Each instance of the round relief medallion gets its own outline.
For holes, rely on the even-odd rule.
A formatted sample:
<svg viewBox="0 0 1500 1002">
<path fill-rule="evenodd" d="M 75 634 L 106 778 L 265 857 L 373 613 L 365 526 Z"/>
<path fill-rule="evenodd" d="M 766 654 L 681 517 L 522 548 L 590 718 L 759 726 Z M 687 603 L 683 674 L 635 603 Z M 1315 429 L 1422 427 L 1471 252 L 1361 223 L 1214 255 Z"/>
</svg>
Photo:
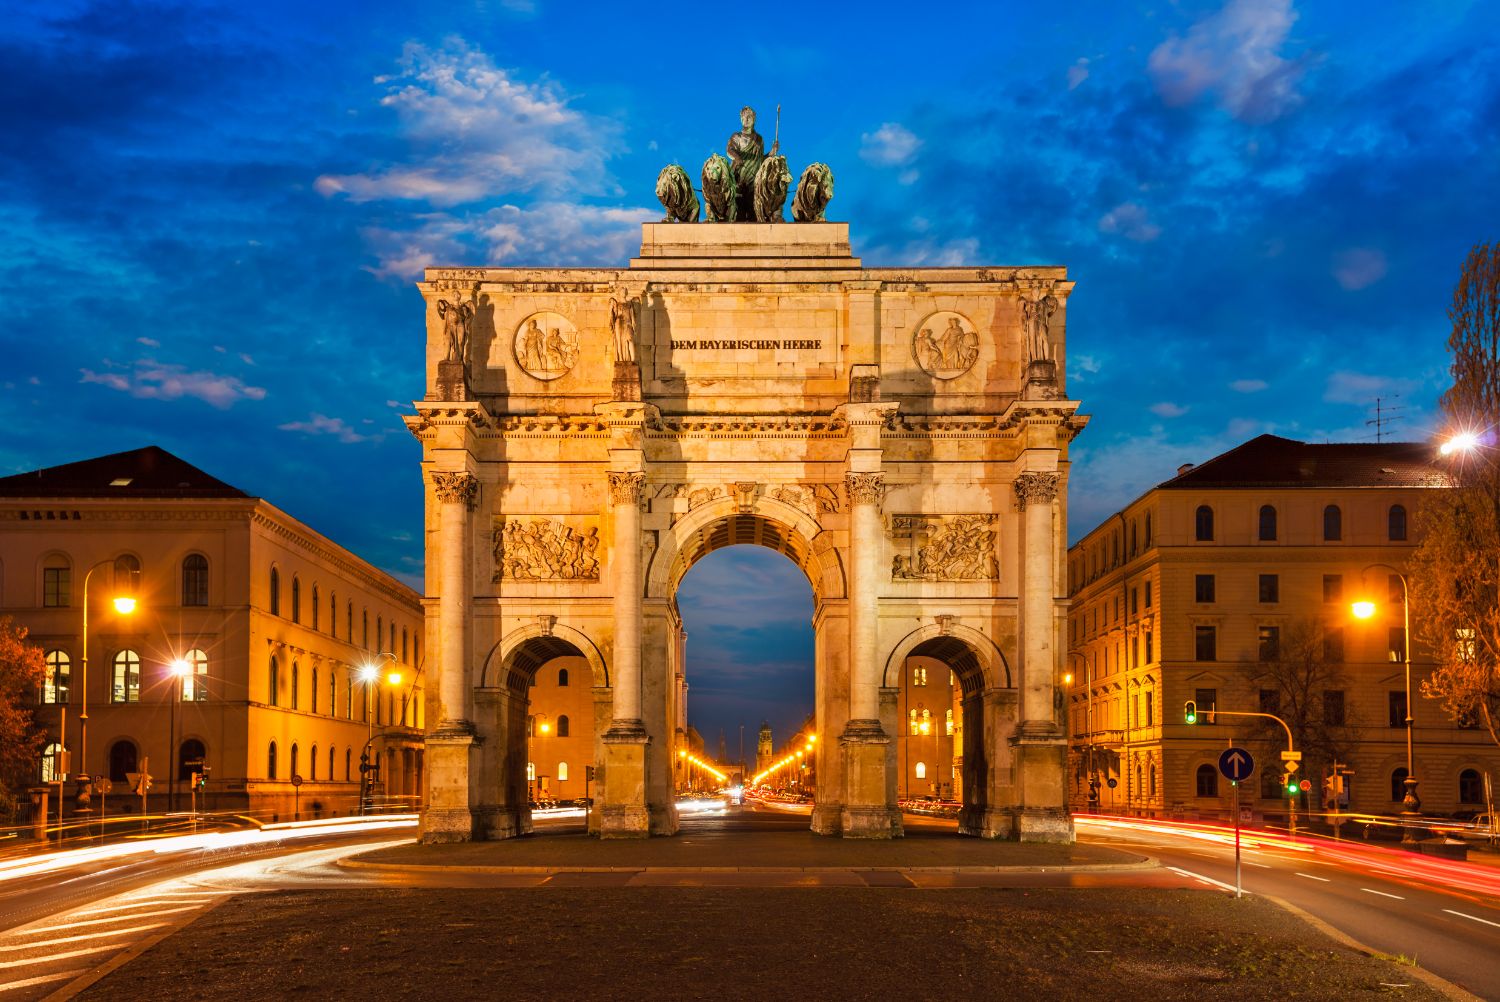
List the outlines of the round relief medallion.
<svg viewBox="0 0 1500 1002">
<path fill-rule="evenodd" d="M 913 337 L 912 349 L 916 362 L 923 371 L 938 379 L 953 379 L 967 372 L 979 356 L 979 337 L 973 324 L 958 312 L 944 311 L 932 314 L 919 324 Z"/>
<path fill-rule="evenodd" d="M 576 363 L 579 352 L 577 330 L 571 321 L 556 312 L 539 312 L 528 317 L 519 324 L 514 337 L 514 356 L 523 371 L 535 378 L 546 381 L 561 377 L 571 370 Z"/>
</svg>

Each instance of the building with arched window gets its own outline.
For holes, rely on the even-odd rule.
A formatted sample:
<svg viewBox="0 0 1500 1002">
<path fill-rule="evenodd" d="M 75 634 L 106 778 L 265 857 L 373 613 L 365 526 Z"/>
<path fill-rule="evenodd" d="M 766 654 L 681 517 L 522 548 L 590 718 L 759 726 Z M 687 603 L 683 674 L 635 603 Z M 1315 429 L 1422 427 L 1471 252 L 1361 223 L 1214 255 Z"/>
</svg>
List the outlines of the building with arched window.
<svg viewBox="0 0 1500 1002">
<path fill-rule="evenodd" d="M 1398 573 L 1418 543 L 1407 515 L 1449 481 L 1434 448 L 1422 443 L 1308 444 L 1266 434 L 1199 465 L 1188 465 L 1091 531 L 1069 549 L 1068 690 L 1064 711 L 1070 737 L 1069 790 L 1073 807 L 1148 815 L 1225 817 L 1232 793 L 1214 764 L 1231 736 L 1254 753 L 1259 774 L 1239 788 L 1242 804 L 1260 814 L 1285 815 L 1286 805 L 1279 755 L 1286 743 L 1243 719 L 1209 716 L 1210 709 L 1275 713 L 1295 697 L 1283 692 L 1274 667 L 1296 629 L 1313 631 L 1303 647 L 1328 667 L 1311 688 L 1320 726 L 1349 747 L 1339 764 L 1353 769 L 1346 807 L 1373 815 L 1399 813 L 1406 767 L 1403 587 Z M 1425 814 L 1475 808 L 1476 775 L 1500 775 L 1500 755 L 1481 728 L 1456 724 L 1421 688 L 1431 668 L 1427 652 L 1413 644 L 1411 682 L 1415 773 Z M 1111 540 L 1121 525 L 1151 522 L 1157 534 L 1135 557 L 1113 562 Z M 1305 748 L 1301 775 L 1314 782 L 1313 792 L 1298 809 L 1323 808 L 1322 782 L 1333 763 Z M 1375 602 L 1375 617 L 1356 621 L 1350 605 L 1361 598 Z M 1184 704 L 1195 701 L 1198 723 L 1185 723 Z"/>
<path fill-rule="evenodd" d="M 0 584 L 0 612 L 27 627 L 47 666 L 37 693 L 37 719 L 48 728 L 47 743 L 69 749 L 73 775 L 109 776 L 121 782 L 145 760 L 153 776 L 150 809 L 167 811 L 174 786 L 178 809 L 188 809 L 188 777 L 206 769 L 208 786 L 198 806 L 289 818 L 293 811 L 292 771 L 303 769 L 300 804 L 303 816 L 345 814 L 358 809 L 361 791 L 359 771 L 322 763 L 313 777 L 310 760 L 290 749 L 364 748 L 370 729 L 360 710 L 367 700 L 397 709 L 376 732 L 377 751 L 394 750 L 401 769 L 382 773 L 371 795 L 415 805 L 421 786 L 424 675 L 420 642 L 389 652 L 356 646 L 333 614 L 314 614 L 319 594 L 337 595 L 419 638 L 424 617 L 417 593 L 266 501 L 246 494 L 159 448 L 151 447 L 0 478 L 0 546 L 8 570 Z M 358 678 L 358 668 L 375 659 L 383 668 L 378 694 Z M 140 811 L 138 799 L 110 795 L 105 809 Z M 133 613 L 119 613 L 110 600 L 125 592 L 137 600 Z M 79 718 L 85 684 L 89 698 L 86 732 Z M 88 651 L 81 633 L 87 580 Z M 170 728 L 173 697 L 177 698 L 175 748 Z M 398 690 L 385 681 L 393 671 L 402 677 Z M 65 709 L 66 734 L 57 732 Z"/>
</svg>

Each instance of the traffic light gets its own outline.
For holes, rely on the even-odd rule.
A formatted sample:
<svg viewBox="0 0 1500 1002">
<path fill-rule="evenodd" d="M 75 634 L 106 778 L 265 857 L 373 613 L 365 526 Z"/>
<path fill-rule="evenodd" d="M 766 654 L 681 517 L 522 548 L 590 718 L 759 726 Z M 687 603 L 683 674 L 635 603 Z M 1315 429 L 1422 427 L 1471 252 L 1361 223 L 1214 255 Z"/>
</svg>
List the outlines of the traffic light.
<svg viewBox="0 0 1500 1002">
<path fill-rule="evenodd" d="M 1185 702 L 1184 711 L 1184 719 L 1185 723 L 1191 725 L 1197 723 L 1197 709 L 1195 700 L 1189 700 Z"/>
<path fill-rule="evenodd" d="M 1295 797 L 1300 791 L 1300 783 L 1292 773 L 1285 773 L 1283 779 L 1283 784 L 1289 797 Z"/>
</svg>

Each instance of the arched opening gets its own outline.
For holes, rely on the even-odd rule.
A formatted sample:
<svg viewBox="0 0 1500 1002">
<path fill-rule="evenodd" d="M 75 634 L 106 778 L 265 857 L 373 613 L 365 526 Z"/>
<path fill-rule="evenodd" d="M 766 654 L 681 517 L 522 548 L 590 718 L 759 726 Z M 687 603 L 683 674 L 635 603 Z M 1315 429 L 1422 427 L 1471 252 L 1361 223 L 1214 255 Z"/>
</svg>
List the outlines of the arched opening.
<svg viewBox="0 0 1500 1002">
<path fill-rule="evenodd" d="M 197 739 L 190 738 L 181 742 L 179 747 L 178 764 L 178 781 L 188 781 L 194 772 L 200 771 L 206 760 L 206 749 L 204 743 Z"/>
<path fill-rule="evenodd" d="M 128 781 L 128 774 L 137 772 L 138 754 L 136 745 L 131 741 L 122 739 L 115 742 L 109 748 L 108 757 L 111 782 L 124 783 Z"/>
</svg>

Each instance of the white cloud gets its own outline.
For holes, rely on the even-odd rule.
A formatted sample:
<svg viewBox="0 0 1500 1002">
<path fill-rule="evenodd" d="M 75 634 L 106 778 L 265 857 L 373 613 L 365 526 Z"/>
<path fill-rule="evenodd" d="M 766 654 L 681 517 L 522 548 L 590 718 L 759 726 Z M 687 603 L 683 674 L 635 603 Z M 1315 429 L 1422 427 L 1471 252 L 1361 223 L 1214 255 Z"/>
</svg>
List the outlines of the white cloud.
<svg viewBox="0 0 1500 1002">
<path fill-rule="evenodd" d="M 1289 0 L 1229 0 L 1223 8 L 1192 25 L 1185 38 L 1174 34 L 1163 42 L 1149 55 L 1148 70 L 1165 103 L 1175 106 L 1190 104 L 1209 92 L 1215 95 L 1220 106 L 1237 118 L 1260 122 L 1272 120 L 1301 102 L 1295 86 L 1301 72 L 1301 65 L 1278 54 L 1297 16 Z"/>
<path fill-rule="evenodd" d="M 1323 398 L 1325 402 L 1365 405 L 1372 405 L 1375 397 L 1388 397 L 1410 394 L 1421 385 L 1418 381 L 1344 370 L 1340 370 L 1329 374 Z"/>
<path fill-rule="evenodd" d="M 1372 248 L 1351 248 L 1337 254 L 1334 259 L 1333 275 L 1340 286 L 1347 291 L 1356 291 L 1367 287 L 1377 282 L 1386 275 L 1388 268 L 1387 258 L 1382 251 Z"/>
<path fill-rule="evenodd" d="M 81 370 L 81 382 L 100 384 L 143 399 L 173 400 L 188 397 L 201 400 L 219 409 L 225 409 L 242 399 L 261 400 L 267 395 L 264 388 L 246 384 L 237 377 L 222 375 L 202 370 L 190 371 L 181 365 L 143 360 L 130 369 L 99 372 L 87 369 Z"/>
<path fill-rule="evenodd" d="M 278 426 L 279 430 L 301 433 L 311 435 L 328 435 L 336 437 L 340 442 L 353 443 L 370 440 L 373 436 L 358 433 L 341 418 L 331 417 L 315 412 L 307 420 L 285 423 Z"/>
<path fill-rule="evenodd" d="M 922 145 L 922 141 L 908 129 L 898 123 L 887 122 L 881 125 L 875 132 L 862 134 L 859 157 L 876 166 L 889 167 L 902 166 L 910 163 Z"/>
<path fill-rule="evenodd" d="M 1115 233 L 1137 242 L 1151 242 L 1161 235 L 1161 227 L 1152 222 L 1146 209 L 1134 202 L 1126 202 L 1117 206 L 1104 215 L 1099 221 L 1098 227 L 1102 232 Z"/>
<path fill-rule="evenodd" d="M 1089 76 L 1089 59 L 1081 57 L 1067 70 L 1067 84 L 1070 91 L 1075 89 L 1083 83 Z"/>
<path fill-rule="evenodd" d="M 136 342 L 147 347 L 160 347 L 160 342 L 152 338 L 143 336 L 136 339 Z"/>
<path fill-rule="evenodd" d="M 1153 404 L 1148 408 L 1152 413 L 1165 418 L 1175 418 L 1187 414 L 1188 408 L 1169 401 L 1164 401 Z"/>
<path fill-rule="evenodd" d="M 1268 382 L 1258 379 L 1241 379 L 1233 381 L 1229 384 L 1229 388 L 1238 393 L 1253 393 L 1262 391 L 1268 388 Z"/>
</svg>

